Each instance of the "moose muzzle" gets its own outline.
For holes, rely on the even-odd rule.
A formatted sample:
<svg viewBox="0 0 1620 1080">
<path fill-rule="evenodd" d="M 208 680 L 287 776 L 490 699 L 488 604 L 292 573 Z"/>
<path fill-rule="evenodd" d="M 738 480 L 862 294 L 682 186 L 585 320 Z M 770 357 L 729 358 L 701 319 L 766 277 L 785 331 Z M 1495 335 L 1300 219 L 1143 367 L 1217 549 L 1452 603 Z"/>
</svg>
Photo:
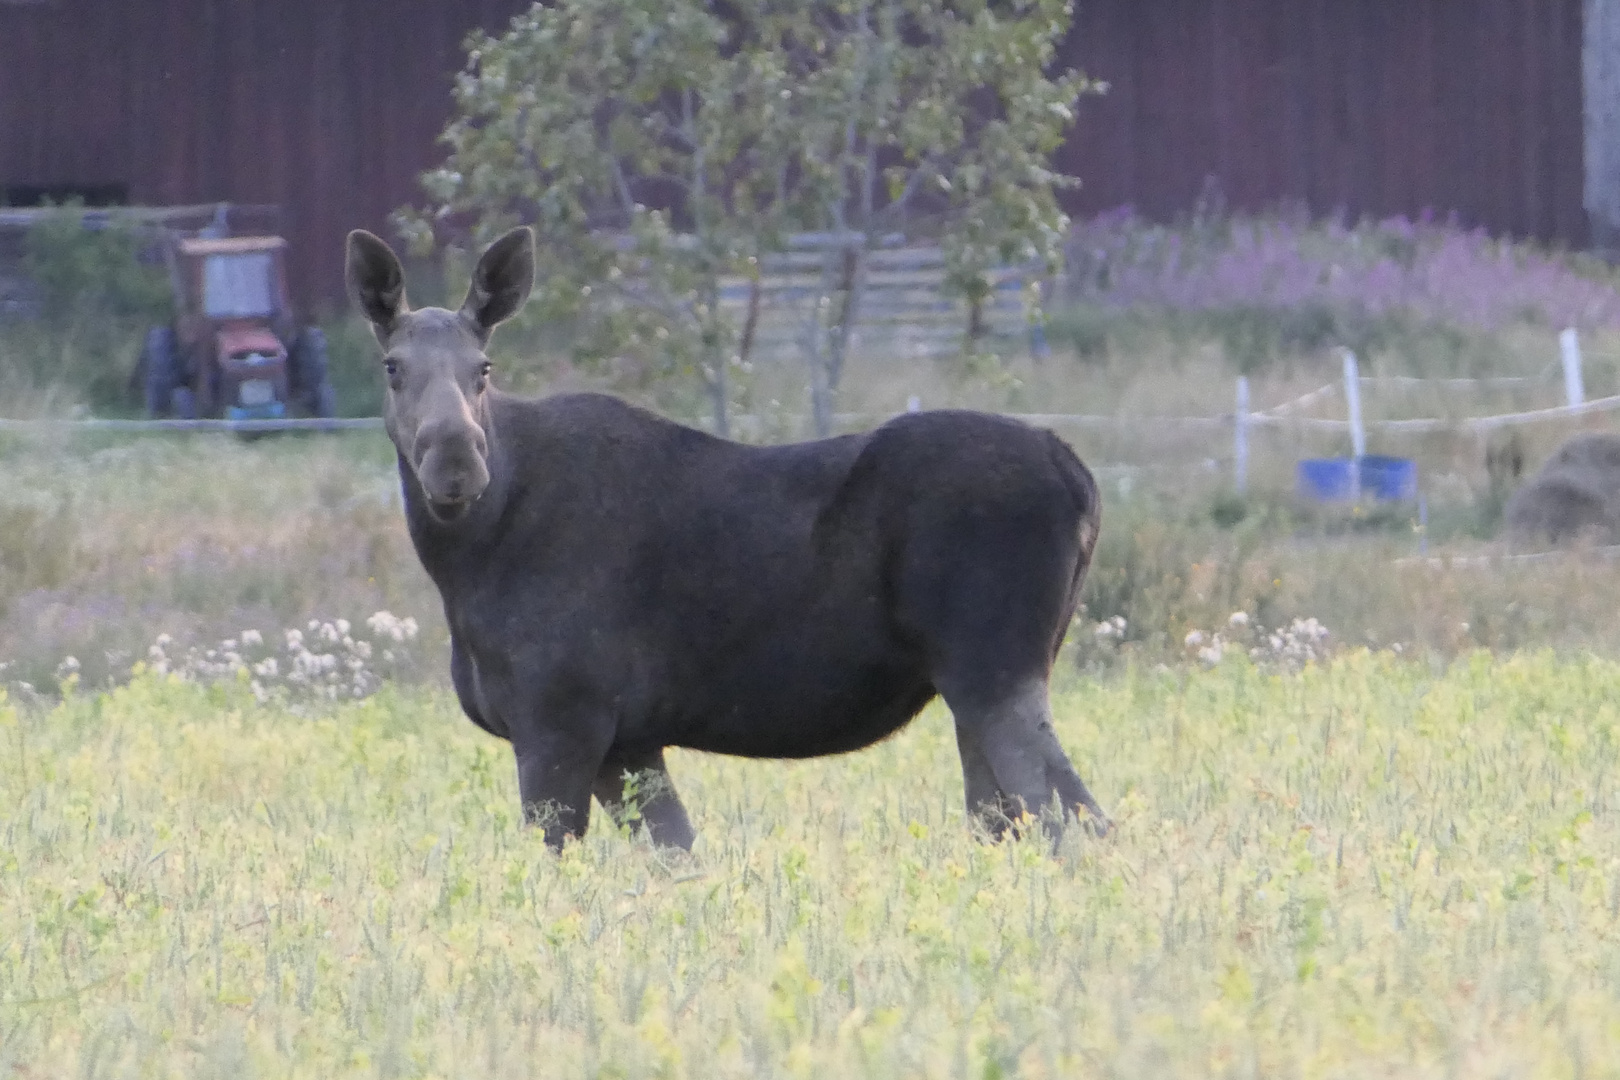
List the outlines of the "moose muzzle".
<svg viewBox="0 0 1620 1080">
<path fill-rule="evenodd" d="M 418 429 L 413 444 L 411 457 L 417 477 L 427 498 L 430 512 L 442 522 L 459 519 L 484 492 L 490 480 L 487 458 L 487 442 L 483 429 L 464 415 L 426 420 Z"/>
</svg>

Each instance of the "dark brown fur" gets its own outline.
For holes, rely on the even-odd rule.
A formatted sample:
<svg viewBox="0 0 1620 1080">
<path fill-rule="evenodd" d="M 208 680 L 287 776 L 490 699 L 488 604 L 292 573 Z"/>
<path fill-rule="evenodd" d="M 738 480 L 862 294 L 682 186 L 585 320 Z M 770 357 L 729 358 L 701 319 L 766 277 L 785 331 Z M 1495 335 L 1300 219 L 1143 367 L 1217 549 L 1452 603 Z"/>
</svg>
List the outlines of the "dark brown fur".
<svg viewBox="0 0 1620 1080">
<path fill-rule="evenodd" d="M 355 302 L 374 324 L 389 370 L 386 423 L 398 451 L 410 536 L 441 594 L 452 637 L 451 676 L 470 719 L 514 745 L 523 804 L 554 846 L 586 829 L 592 793 L 617 815 L 625 771 L 657 773 L 640 811 L 656 842 L 690 847 L 694 833 L 663 767 L 667 745 L 761 758 L 795 758 L 857 750 L 893 733 L 940 693 L 954 712 L 969 807 L 994 829 L 1023 811 L 1087 812 L 1099 831 L 1108 823 L 1052 734 L 1046 686 L 1098 534 L 1099 498 L 1091 474 L 1056 436 L 995 415 L 940 411 L 902 416 L 869 433 L 778 447 L 743 446 L 684 427 L 605 395 L 578 394 L 523 401 L 489 388 L 483 348 L 494 325 L 522 306 L 532 277 L 532 237 L 519 229 L 489 248 L 461 311 L 407 309 L 400 264 L 377 237 L 351 233 L 348 276 Z"/>
</svg>

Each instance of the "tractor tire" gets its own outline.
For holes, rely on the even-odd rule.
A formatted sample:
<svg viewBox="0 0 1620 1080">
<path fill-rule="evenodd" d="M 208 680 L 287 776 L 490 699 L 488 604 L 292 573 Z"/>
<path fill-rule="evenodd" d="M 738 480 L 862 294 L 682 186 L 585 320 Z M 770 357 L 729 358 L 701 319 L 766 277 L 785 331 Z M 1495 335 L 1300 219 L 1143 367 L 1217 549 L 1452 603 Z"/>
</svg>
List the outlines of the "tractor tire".
<svg viewBox="0 0 1620 1080">
<path fill-rule="evenodd" d="M 169 410 L 174 419 L 190 420 L 197 419 L 197 405 L 195 392 L 189 385 L 176 386 L 171 392 Z"/>
<path fill-rule="evenodd" d="M 336 407 L 335 390 L 329 380 L 323 380 L 316 390 L 313 415 L 319 418 L 326 419 L 336 418 Z"/>
<path fill-rule="evenodd" d="M 295 342 L 289 356 L 294 396 L 300 401 L 311 416 L 319 418 L 333 418 L 336 412 L 335 394 L 329 375 L 327 340 L 323 331 L 313 326 L 304 329 Z"/>
<path fill-rule="evenodd" d="M 170 414 L 174 391 L 185 386 L 187 381 L 184 360 L 180 350 L 177 336 L 171 326 L 152 327 L 147 333 L 139 364 L 143 375 L 145 406 L 148 414 L 153 417 L 162 417 Z"/>
</svg>

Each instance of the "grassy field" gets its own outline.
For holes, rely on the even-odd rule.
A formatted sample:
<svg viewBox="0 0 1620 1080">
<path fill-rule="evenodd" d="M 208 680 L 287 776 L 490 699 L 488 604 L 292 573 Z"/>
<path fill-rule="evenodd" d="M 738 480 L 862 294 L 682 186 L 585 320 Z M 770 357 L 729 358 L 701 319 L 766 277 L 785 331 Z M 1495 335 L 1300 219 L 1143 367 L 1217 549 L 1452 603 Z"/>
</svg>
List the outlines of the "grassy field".
<svg viewBox="0 0 1620 1080">
<path fill-rule="evenodd" d="M 556 859 L 519 826 L 508 750 L 474 730 L 437 690 L 395 690 L 309 717 L 258 704 L 239 684 L 208 688 L 148 674 L 109 695 L 72 694 L 54 709 L 0 709 L 0 1075 L 21 1077 L 1018 1076 L 1620 1076 L 1620 837 L 1614 811 L 1620 663 L 1471 654 L 1444 668 L 1359 650 L 1297 674 L 1268 673 L 1232 657 L 1210 671 L 1063 679 L 1055 704 L 1061 736 L 1122 827 L 1109 842 L 1069 836 L 1055 859 L 1035 840 L 986 847 L 967 837 L 949 721 L 936 705 L 906 734 L 858 755 L 802 764 L 752 763 L 679 753 L 671 765 L 702 836 L 693 856 L 668 857 L 602 824 Z"/>
<path fill-rule="evenodd" d="M 788 766 L 676 754 L 671 766 L 703 837 L 694 856 L 663 855 L 602 823 L 558 858 L 518 825 L 511 753 L 462 719 L 445 687 L 446 629 L 403 529 L 393 451 L 381 433 L 260 438 L 0 432 L 0 1045 L 0 1080 L 8 1077 L 1011 1076 L 1620 1077 L 1620 835 L 1611 792 L 1620 717 L 1620 573 L 1601 553 L 1506 561 L 1494 536 L 1510 482 L 1486 472 L 1488 441 L 1460 429 L 1417 437 L 1376 433 L 1371 450 L 1416 458 L 1429 514 L 1421 533 L 1413 506 L 1325 513 L 1293 501 L 1291 469 L 1300 456 L 1349 452 L 1337 433 L 1258 430 L 1246 498 L 1230 490 L 1230 427 L 1174 427 L 1149 418 L 1227 413 L 1240 370 L 1262 410 L 1338 379 L 1337 343 L 1352 339 L 1371 375 L 1533 377 L 1514 388 L 1368 386 L 1368 418 L 1474 416 L 1557 404 L 1556 321 L 1614 275 L 1495 274 L 1513 261 L 1481 248 L 1470 287 L 1432 297 L 1434 312 L 1378 315 L 1354 289 L 1327 307 L 1226 298 L 1219 273 L 1180 306 L 1120 305 L 1096 289 L 1053 314 L 1051 357 L 862 360 L 847 372 L 841 408 L 876 417 L 906 403 L 1122 417 L 1060 431 L 1096 470 L 1105 496 L 1103 536 L 1057 676 L 1059 734 L 1122 829 L 1107 842 L 976 844 L 963 829 L 959 764 L 939 705 L 906 734 L 860 755 Z M 8 417 L 119 411 L 139 326 L 69 314 L 0 328 L 0 393 Z M 693 385 L 650 385 L 631 368 L 574 366 L 522 327 L 495 346 L 503 385 L 525 391 L 608 388 L 689 421 L 703 418 Z M 746 437 L 773 441 L 807 434 L 802 370 L 762 364 L 736 379 L 736 407 L 758 420 Z M 347 412 L 376 409 L 375 349 L 354 321 L 332 323 L 333 364 Z M 1620 292 L 1583 327 L 1588 397 L 1620 392 Z M 1609 425 L 1599 416 L 1521 430 L 1530 468 L 1574 430 Z M 1458 310 L 1506 312 L 1533 293 L 1534 313 L 1448 324 Z M 1149 296 L 1179 287 L 1123 262 Z"/>
<path fill-rule="evenodd" d="M 444 641 L 435 598 L 404 533 L 392 447 L 379 432 L 341 436 L 281 437 L 250 442 L 227 436 L 104 438 L 89 436 L 0 435 L 0 464 L 9 479 L 0 494 L 0 664 L 0 680 L 50 687 L 57 664 L 73 656 L 87 685 L 99 687 L 126 675 L 161 633 L 182 644 L 208 647 L 250 628 L 274 637 L 313 618 L 345 617 L 358 624 L 380 608 L 423 619 L 431 642 Z"/>
<path fill-rule="evenodd" d="M 175 659 L 192 647 L 205 651 L 250 630 L 278 643 L 287 629 L 343 617 L 359 628 L 378 609 L 417 619 L 423 631 L 411 649 L 413 679 L 443 680 L 445 631 L 437 600 L 405 537 L 392 449 L 380 432 L 245 441 L 227 436 L 0 435 L 0 685 L 54 688 L 58 668 L 71 656 L 86 687 L 100 689 L 125 678 L 161 634 L 173 638 Z M 1332 645 L 1401 646 L 1442 662 L 1476 647 L 1509 650 L 1547 646 L 1620 655 L 1620 580 L 1610 562 L 1578 556 L 1519 564 L 1422 562 L 1410 509 L 1373 520 L 1311 516 L 1274 488 L 1260 488 L 1229 518 L 1230 496 L 1199 467 L 1184 465 L 1159 480 L 1126 485 L 1130 475 L 1103 469 L 1104 527 L 1070 658 L 1093 671 L 1187 659 L 1186 634 L 1225 632 L 1228 615 L 1241 610 L 1267 629 L 1314 617 L 1332 630 Z M 1451 488 L 1431 487 L 1432 556 L 1475 556 L 1497 550 L 1474 535 L 1493 498 L 1480 469 Z M 1107 463 L 1108 449 L 1084 433 L 1070 436 L 1087 461 Z M 1122 636 L 1096 636 L 1092 626 L 1118 617 L 1127 623 Z"/>
</svg>

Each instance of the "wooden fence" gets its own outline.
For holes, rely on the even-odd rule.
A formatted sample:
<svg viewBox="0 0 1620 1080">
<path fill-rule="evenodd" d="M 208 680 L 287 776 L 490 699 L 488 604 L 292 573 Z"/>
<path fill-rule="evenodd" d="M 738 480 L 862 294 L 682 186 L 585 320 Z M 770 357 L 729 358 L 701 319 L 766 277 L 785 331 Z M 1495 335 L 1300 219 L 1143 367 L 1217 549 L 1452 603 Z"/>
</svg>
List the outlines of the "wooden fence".
<svg viewBox="0 0 1620 1080">
<path fill-rule="evenodd" d="M 864 286 L 857 308 L 851 355 L 871 359 L 928 358 L 953 355 L 963 350 L 973 317 L 968 301 L 947 289 L 944 253 L 936 245 L 908 244 L 900 239 L 865 252 Z M 762 261 L 750 356 L 769 362 L 799 358 L 813 324 L 813 306 L 834 298 L 843 270 L 844 249 L 818 233 L 794 237 L 786 251 L 766 256 Z M 1043 283 L 1031 267 L 996 267 L 989 275 L 991 290 L 980 309 L 983 336 L 1005 348 L 1014 341 L 1037 352 L 1044 351 L 1044 335 L 1033 304 Z M 755 299 L 753 281 L 738 275 L 724 280 L 720 302 L 739 328 L 746 325 Z"/>
</svg>

